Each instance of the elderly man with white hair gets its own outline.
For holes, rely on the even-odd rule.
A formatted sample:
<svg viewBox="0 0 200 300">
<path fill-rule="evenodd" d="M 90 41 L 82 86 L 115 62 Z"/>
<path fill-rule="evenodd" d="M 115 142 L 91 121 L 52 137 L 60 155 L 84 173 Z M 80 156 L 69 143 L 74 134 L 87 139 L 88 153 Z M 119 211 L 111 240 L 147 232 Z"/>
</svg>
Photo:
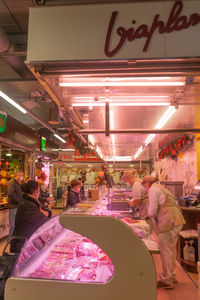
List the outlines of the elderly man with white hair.
<svg viewBox="0 0 200 300">
<path fill-rule="evenodd" d="M 177 205 L 174 196 L 163 186 L 157 183 L 156 184 L 157 178 L 150 176 L 145 176 L 142 181 L 142 184 L 148 193 L 149 201 L 148 218 L 154 218 L 156 222 L 156 231 L 158 235 L 160 252 L 160 255 L 162 263 L 162 272 L 160 276 L 160 281 L 157 282 L 157 287 L 165 289 L 172 289 L 174 284 L 177 283 L 176 274 L 176 246 L 178 235 L 182 228 L 185 221 L 183 217 L 180 209 Z"/>
<path fill-rule="evenodd" d="M 139 210 L 141 218 L 142 217 L 147 217 L 148 213 L 148 196 L 143 186 L 142 186 L 137 174 L 137 170 L 133 169 L 134 170 L 126 171 L 125 171 L 122 177 L 122 181 L 123 181 L 128 185 L 132 186 L 132 199 L 130 202 L 130 206 L 133 207 L 137 207 Z"/>
</svg>

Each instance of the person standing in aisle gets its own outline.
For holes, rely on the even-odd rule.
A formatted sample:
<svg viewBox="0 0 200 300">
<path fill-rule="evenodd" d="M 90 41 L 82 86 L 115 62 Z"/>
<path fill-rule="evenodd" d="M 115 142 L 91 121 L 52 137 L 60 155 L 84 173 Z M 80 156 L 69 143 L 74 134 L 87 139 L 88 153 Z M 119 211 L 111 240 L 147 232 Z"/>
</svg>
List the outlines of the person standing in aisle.
<svg viewBox="0 0 200 300">
<path fill-rule="evenodd" d="M 41 172 L 41 174 L 38 179 L 39 187 L 40 194 L 39 195 L 39 201 L 42 207 L 47 208 L 49 204 L 49 200 L 50 194 L 45 182 L 47 178 L 47 175 L 43 172 Z"/>
<path fill-rule="evenodd" d="M 41 209 L 40 204 L 38 200 L 39 194 L 39 183 L 33 180 L 30 180 L 22 185 L 22 190 L 24 193 L 22 196 L 18 206 L 15 221 L 15 225 L 14 229 L 13 236 L 18 236 L 23 237 L 28 240 L 32 234 L 42 225 L 50 219 L 51 214 L 46 215 Z M 20 253 L 24 243 L 24 241 L 18 240 L 11 240 L 11 252 L 16 253 Z"/>
<path fill-rule="evenodd" d="M 123 181 L 128 185 L 132 186 L 132 199 L 130 202 L 130 207 L 137 207 L 139 210 L 140 216 L 143 217 L 147 217 L 148 215 L 148 195 L 145 190 L 140 181 L 137 175 L 137 171 L 135 169 L 130 171 L 125 171 L 122 177 L 122 181 Z"/>
<path fill-rule="evenodd" d="M 76 204 L 82 201 L 81 198 L 80 192 L 81 186 L 82 185 L 81 181 L 74 179 L 71 182 L 70 187 L 71 185 L 71 190 L 69 192 L 67 196 L 67 204 L 65 209 L 69 208 L 70 207 L 76 207 Z"/>
<path fill-rule="evenodd" d="M 84 184 L 86 180 L 86 176 L 84 175 L 80 178 L 78 178 L 79 182 L 80 180 L 82 184 L 81 186 L 80 193 L 82 201 L 86 201 L 85 192 L 85 188 Z"/>
<path fill-rule="evenodd" d="M 111 193 L 112 195 L 112 189 L 114 185 L 113 177 L 112 176 L 107 169 L 107 167 L 103 165 L 102 164 L 101 168 L 104 173 L 104 178 L 106 185 L 107 190 L 107 194 L 109 197 Z"/>
<path fill-rule="evenodd" d="M 156 231 L 158 235 L 160 252 L 160 255 L 162 263 L 162 272 L 160 275 L 160 281 L 157 282 L 157 287 L 164 289 L 172 289 L 174 284 L 177 283 L 176 272 L 176 246 L 179 232 L 182 230 L 183 225 L 185 222 L 180 209 L 176 204 L 174 196 L 166 188 L 161 185 L 156 183 L 157 179 L 151 176 L 145 176 L 142 181 L 143 186 L 148 193 L 149 201 L 148 218 L 155 218 L 156 223 Z"/>
<path fill-rule="evenodd" d="M 23 193 L 21 189 L 21 185 L 24 179 L 24 174 L 22 170 L 18 170 L 14 173 L 14 177 L 9 181 L 8 186 L 8 199 L 9 217 L 9 226 L 10 224 L 8 240 L 11 238 L 14 230 L 15 222 L 15 218 L 17 211 L 17 207 L 19 202 L 21 198 Z"/>
</svg>

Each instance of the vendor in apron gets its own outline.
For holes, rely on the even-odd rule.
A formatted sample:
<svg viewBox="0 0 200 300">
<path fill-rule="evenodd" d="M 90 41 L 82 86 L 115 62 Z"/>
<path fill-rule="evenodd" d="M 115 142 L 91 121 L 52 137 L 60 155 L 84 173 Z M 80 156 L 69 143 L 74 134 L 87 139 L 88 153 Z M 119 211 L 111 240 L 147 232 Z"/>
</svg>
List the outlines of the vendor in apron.
<svg viewBox="0 0 200 300">
<path fill-rule="evenodd" d="M 180 209 L 177 205 L 174 196 L 163 186 L 157 183 L 156 184 L 157 178 L 150 176 L 145 176 L 142 181 L 142 184 L 148 193 L 149 201 L 148 218 L 155 218 L 156 230 L 158 235 L 159 243 L 160 253 L 162 264 L 162 272 L 160 276 L 160 281 L 157 282 L 157 288 L 172 289 L 177 282 L 176 275 L 176 246 L 179 232 L 182 230 L 183 225 L 185 222 Z"/>
<path fill-rule="evenodd" d="M 132 186 L 132 200 L 130 200 L 130 207 L 137 207 L 139 210 L 140 216 L 143 217 L 147 217 L 148 215 L 148 195 L 145 190 L 138 178 L 137 172 L 136 170 L 132 170 L 130 171 L 125 171 L 123 175 L 122 180 L 123 181 L 128 185 Z"/>
</svg>

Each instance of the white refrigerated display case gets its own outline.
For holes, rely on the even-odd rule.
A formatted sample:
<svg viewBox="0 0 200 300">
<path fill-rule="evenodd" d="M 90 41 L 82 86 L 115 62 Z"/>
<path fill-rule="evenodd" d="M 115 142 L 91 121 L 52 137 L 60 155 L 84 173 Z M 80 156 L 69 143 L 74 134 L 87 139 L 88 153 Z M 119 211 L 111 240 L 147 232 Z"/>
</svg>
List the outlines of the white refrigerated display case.
<svg viewBox="0 0 200 300">
<path fill-rule="evenodd" d="M 90 300 L 94 299 L 98 299 L 120 300 L 125 297 L 143 300 L 156 300 L 156 278 L 154 264 L 151 255 L 142 240 L 137 236 L 133 230 L 123 222 L 110 216 L 97 216 L 81 214 L 70 214 L 64 213 L 60 216 L 54 217 L 35 232 L 26 244 L 23 249 L 16 264 L 13 275 L 7 280 L 5 292 L 5 300 L 41 300 L 46 299 L 50 300 L 70 298 L 74 300 L 86 299 Z"/>
</svg>

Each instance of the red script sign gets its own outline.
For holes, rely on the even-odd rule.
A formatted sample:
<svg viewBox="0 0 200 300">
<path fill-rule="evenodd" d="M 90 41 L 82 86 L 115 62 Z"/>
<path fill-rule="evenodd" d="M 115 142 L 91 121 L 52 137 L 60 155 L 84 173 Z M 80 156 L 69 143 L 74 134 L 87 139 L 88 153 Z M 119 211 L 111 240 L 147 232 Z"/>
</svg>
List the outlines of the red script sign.
<svg viewBox="0 0 200 300">
<path fill-rule="evenodd" d="M 180 16 L 183 8 L 183 1 L 176 1 L 173 6 L 168 19 L 166 23 L 160 19 L 160 15 L 156 14 L 153 21 L 151 26 L 146 25 L 148 24 L 143 24 L 135 28 L 131 27 L 127 29 L 121 26 L 116 29 L 116 33 L 120 38 L 119 42 L 115 48 L 110 51 L 109 48 L 111 37 L 113 33 L 113 28 L 117 18 L 119 11 L 113 11 L 110 21 L 107 33 L 105 45 L 105 49 L 104 49 L 106 56 L 111 57 L 115 55 L 122 47 L 125 43 L 127 41 L 131 42 L 137 39 L 146 38 L 146 41 L 143 49 L 143 53 L 147 51 L 153 35 L 157 28 L 159 34 L 168 33 L 175 31 L 179 31 L 198 25 L 200 22 L 200 16 L 198 13 L 194 13 L 189 17 L 184 15 Z M 137 22 L 134 20 L 132 20 L 132 24 L 135 24 Z"/>
</svg>

